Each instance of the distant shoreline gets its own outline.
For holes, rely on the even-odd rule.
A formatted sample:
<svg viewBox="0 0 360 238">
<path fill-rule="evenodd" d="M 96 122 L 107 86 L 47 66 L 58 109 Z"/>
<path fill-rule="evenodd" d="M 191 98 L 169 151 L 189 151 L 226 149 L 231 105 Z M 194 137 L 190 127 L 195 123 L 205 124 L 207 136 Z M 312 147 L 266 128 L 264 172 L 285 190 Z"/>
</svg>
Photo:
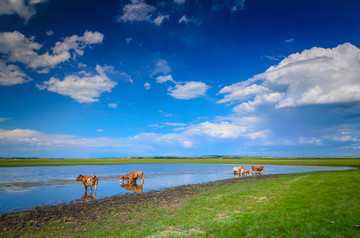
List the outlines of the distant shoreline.
<svg viewBox="0 0 360 238">
<path fill-rule="evenodd" d="M 227 164 L 231 163 L 238 164 L 266 164 L 289 165 L 308 165 L 331 166 L 347 166 L 360 167 L 360 157 L 354 157 L 346 158 L 348 157 L 320 158 L 316 157 L 312 158 L 308 157 L 304 158 L 291 158 L 264 157 L 252 158 L 237 156 L 210 157 L 205 156 L 203 157 L 147 157 L 141 158 L 137 157 L 131 158 L 114 158 L 92 159 L 0 159 L 0 167 L 36 166 L 62 166 L 85 165 L 110 165 L 133 164 L 152 164 L 175 163 L 220 163 Z"/>
</svg>

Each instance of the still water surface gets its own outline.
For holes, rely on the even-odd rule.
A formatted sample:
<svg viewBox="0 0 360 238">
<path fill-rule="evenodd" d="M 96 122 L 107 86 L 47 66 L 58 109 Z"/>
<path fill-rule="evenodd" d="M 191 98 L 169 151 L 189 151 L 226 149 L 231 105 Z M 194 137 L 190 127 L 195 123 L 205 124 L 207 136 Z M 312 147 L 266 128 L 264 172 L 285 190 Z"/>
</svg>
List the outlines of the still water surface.
<svg viewBox="0 0 360 238">
<path fill-rule="evenodd" d="M 73 202 L 81 199 L 85 193 L 81 182 L 74 181 L 78 174 L 87 175 L 97 175 L 99 178 L 99 183 L 96 194 L 96 199 L 122 194 L 142 191 L 159 190 L 170 187 L 189 184 L 195 184 L 230 178 L 234 177 L 232 170 L 233 166 L 243 166 L 251 170 L 251 165 L 227 164 L 133 164 L 129 165 L 90 165 L 68 166 L 45 166 L 23 167 L 0 167 L 0 213 L 10 212 L 29 209 L 36 206 L 49 205 L 53 205 L 66 202 Z M 353 169 L 349 167 L 306 166 L 273 165 L 263 165 L 267 168 L 264 174 L 276 174 L 319 171 Z M 121 187 L 119 181 L 121 176 L 132 171 L 140 171 L 144 171 L 144 176 L 145 182 L 143 186 L 131 187 Z M 90 199 L 90 192 L 87 192 Z"/>
</svg>

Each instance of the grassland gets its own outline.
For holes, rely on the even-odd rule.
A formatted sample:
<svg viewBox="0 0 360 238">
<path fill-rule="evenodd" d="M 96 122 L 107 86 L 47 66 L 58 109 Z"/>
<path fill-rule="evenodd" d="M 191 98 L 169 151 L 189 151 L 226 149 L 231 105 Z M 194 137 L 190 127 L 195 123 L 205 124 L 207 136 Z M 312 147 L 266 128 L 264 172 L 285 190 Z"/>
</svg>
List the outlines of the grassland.
<svg viewBox="0 0 360 238">
<path fill-rule="evenodd" d="M 360 166 L 360 157 L 338 158 L 288 158 L 266 157 L 233 156 L 204 156 L 200 157 L 138 157 L 116 158 L 92 159 L 0 159 L 0 166 L 49 166 L 72 165 L 101 165 L 124 164 L 145 164 L 168 163 L 225 163 L 248 164 L 279 164 L 302 165 L 321 165 L 344 166 Z"/>
<path fill-rule="evenodd" d="M 156 200 L 149 200 L 148 202 L 125 207 L 117 207 L 109 210 L 106 214 L 91 222 L 81 225 L 66 220 L 54 221 L 47 224 L 40 229 L 30 227 L 15 235 L 27 237 L 360 237 L 360 170 L 351 170 L 347 171 L 337 171 L 305 173 L 271 176 L 266 179 L 260 180 L 255 177 L 247 179 L 238 179 L 229 183 L 213 183 L 209 186 L 196 186 L 188 189 L 189 197 L 175 198 L 167 202 Z M 11 232 L 5 233 L 0 231 L 0 236 L 11 236 L 15 234 Z"/>
</svg>

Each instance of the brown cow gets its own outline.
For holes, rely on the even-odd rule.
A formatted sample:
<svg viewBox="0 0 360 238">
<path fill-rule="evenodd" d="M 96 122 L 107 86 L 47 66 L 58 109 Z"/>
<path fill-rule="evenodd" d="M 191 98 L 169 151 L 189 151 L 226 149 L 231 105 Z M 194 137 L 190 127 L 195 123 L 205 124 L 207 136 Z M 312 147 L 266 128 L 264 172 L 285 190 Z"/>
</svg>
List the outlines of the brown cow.
<svg viewBox="0 0 360 238">
<path fill-rule="evenodd" d="M 243 174 L 246 175 L 251 175 L 250 171 L 247 169 L 241 169 L 241 176 L 243 176 Z"/>
<path fill-rule="evenodd" d="M 264 171 L 265 171 L 265 167 L 263 166 L 252 166 L 252 173 L 254 173 L 254 171 L 259 173 L 261 175 L 263 170 Z"/>
<path fill-rule="evenodd" d="M 143 192 L 143 184 L 139 185 L 138 185 L 135 183 L 120 183 L 120 186 L 125 189 L 129 191 L 136 192 Z"/>
<path fill-rule="evenodd" d="M 144 183 L 143 172 L 144 171 L 140 171 L 134 172 L 134 171 L 130 173 L 129 173 L 124 176 L 121 177 L 120 182 L 121 183 L 123 181 L 128 181 L 128 183 L 136 183 L 137 178 L 142 180 L 142 184 Z"/>
<path fill-rule="evenodd" d="M 239 167 L 234 167 L 233 170 L 234 174 L 239 173 L 242 171 L 240 170 L 245 168 L 241 166 Z"/>
<path fill-rule="evenodd" d="M 88 176 L 84 176 L 80 174 L 77 178 L 76 181 L 82 181 L 84 188 L 85 192 L 87 189 L 87 187 L 90 187 L 92 192 L 92 190 L 94 185 L 95 185 L 95 192 L 96 192 L 98 181 L 98 177 L 94 175 Z"/>
</svg>

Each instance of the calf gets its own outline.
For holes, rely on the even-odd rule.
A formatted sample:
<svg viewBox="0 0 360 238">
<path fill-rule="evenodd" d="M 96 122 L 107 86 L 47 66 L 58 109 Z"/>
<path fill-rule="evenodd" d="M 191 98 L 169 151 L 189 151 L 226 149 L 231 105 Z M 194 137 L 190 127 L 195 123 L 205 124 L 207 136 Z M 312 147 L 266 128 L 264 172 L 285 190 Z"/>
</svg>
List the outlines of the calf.
<svg viewBox="0 0 360 238">
<path fill-rule="evenodd" d="M 92 192 L 92 190 L 94 185 L 95 185 L 95 192 L 96 192 L 98 181 L 98 177 L 94 175 L 88 176 L 84 176 L 80 174 L 77 178 L 76 181 L 81 181 L 83 184 L 85 192 L 87 189 L 87 187 L 90 187 Z"/>
<path fill-rule="evenodd" d="M 234 174 L 239 173 L 242 171 L 240 170 L 245 168 L 241 166 L 239 167 L 234 167 L 233 170 Z"/>
<path fill-rule="evenodd" d="M 144 183 L 143 172 L 144 171 L 140 171 L 134 172 L 134 171 L 130 173 L 129 173 L 124 176 L 121 177 L 120 182 L 121 184 L 123 180 L 124 181 L 128 181 L 128 183 L 136 183 L 137 178 L 142 180 L 142 184 Z"/>
<path fill-rule="evenodd" d="M 250 171 L 247 169 L 241 169 L 241 176 L 243 176 L 243 174 L 246 175 L 251 175 Z"/>
<path fill-rule="evenodd" d="M 263 166 L 252 166 L 252 173 L 254 173 L 254 171 L 260 173 L 258 174 L 262 174 L 262 171 L 265 171 L 265 167 Z"/>
</svg>

